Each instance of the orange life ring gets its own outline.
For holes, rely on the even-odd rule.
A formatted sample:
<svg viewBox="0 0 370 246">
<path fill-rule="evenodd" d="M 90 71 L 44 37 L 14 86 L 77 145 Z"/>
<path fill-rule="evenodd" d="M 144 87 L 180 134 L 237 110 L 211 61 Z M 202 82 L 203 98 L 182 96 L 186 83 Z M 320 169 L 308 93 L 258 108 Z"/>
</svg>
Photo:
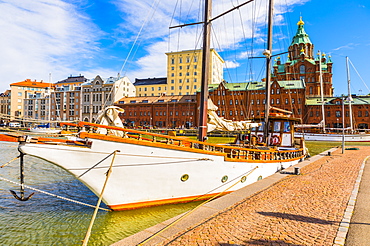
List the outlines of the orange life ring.
<svg viewBox="0 0 370 246">
<path fill-rule="evenodd" d="M 271 145 L 274 145 L 275 146 L 280 144 L 281 143 L 281 139 L 280 136 L 276 135 L 272 136 L 270 143 L 271 141 Z"/>
</svg>

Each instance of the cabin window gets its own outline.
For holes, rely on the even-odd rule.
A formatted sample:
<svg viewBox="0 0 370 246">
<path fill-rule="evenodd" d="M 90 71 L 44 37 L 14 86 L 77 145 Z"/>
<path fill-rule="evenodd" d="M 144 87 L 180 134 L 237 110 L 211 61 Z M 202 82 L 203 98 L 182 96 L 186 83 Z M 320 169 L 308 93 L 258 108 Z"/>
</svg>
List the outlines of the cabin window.
<svg viewBox="0 0 370 246">
<path fill-rule="evenodd" d="M 284 123 L 284 127 L 283 131 L 286 132 L 290 132 L 290 122 L 286 121 Z"/>
<path fill-rule="evenodd" d="M 274 124 L 274 130 L 273 128 L 274 132 L 280 132 L 281 126 L 281 122 L 279 121 L 275 121 Z"/>
</svg>

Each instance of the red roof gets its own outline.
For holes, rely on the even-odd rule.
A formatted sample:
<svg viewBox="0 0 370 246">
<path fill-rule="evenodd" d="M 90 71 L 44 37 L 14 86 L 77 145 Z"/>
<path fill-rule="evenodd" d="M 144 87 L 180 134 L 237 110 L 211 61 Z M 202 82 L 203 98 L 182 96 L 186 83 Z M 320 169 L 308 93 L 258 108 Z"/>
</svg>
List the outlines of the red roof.
<svg viewBox="0 0 370 246">
<path fill-rule="evenodd" d="M 17 82 L 10 84 L 10 86 L 17 86 L 26 87 L 30 87 L 45 88 L 50 87 L 53 85 L 49 83 L 48 83 L 33 81 L 29 80 L 31 79 L 26 79 L 25 81 Z"/>
</svg>

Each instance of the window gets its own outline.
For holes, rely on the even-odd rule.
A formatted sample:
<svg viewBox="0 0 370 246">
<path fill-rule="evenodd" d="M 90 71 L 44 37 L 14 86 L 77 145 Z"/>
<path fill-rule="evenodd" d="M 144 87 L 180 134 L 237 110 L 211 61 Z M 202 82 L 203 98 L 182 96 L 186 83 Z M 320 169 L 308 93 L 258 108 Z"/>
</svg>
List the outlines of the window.
<svg viewBox="0 0 370 246">
<path fill-rule="evenodd" d="M 358 111 L 358 117 L 362 117 L 362 111 Z"/>
<path fill-rule="evenodd" d="M 276 92 L 276 94 L 280 94 L 280 89 L 277 89 Z"/>
<path fill-rule="evenodd" d="M 341 112 L 340 111 L 336 111 L 335 113 L 336 117 L 341 117 Z"/>
<path fill-rule="evenodd" d="M 179 69 L 182 70 L 182 66 L 179 66 Z"/>
<path fill-rule="evenodd" d="M 251 105 L 254 105 L 254 100 L 252 98 L 251 103 Z"/>
<path fill-rule="evenodd" d="M 232 98 L 230 101 L 230 105 L 234 104 L 233 103 Z"/>
<path fill-rule="evenodd" d="M 288 104 L 288 99 L 286 97 L 285 102 L 285 104 Z"/>
<path fill-rule="evenodd" d="M 257 100 L 257 105 L 261 104 L 260 103 L 260 100 L 258 98 Z"/>
<path fill-rule="evenodd" d="M 190 61 L 190 57 L 188 55 L 186 58 L 186 63 L 189 63 Z"/>
<path fill-rule="evenodd" d="M 277 99 L 276 100 L 276 104 L 280 104 L 280 102 L 279 98 Z"/>
<path fill-rule="evenodd" d="M 182 73 L 180 71 L 179 76 L 182 76 Z"/>
<path fill-rule="evenodd" d="M 274 103 L 274 99 L 272 97 L 271 101 L 271 105 L 275 104 Z"/>
<path fill-rule="evenodd" d="M 173 58 L 171 58 L 171 64 L 175 64 L 175 59 Z"/>
<path fill-rule="evenodd" d="M 231 110 L 230 109 L 229 115 L 232 116 L 233 115 L 233 111 Z"/>
<path fill-rule="evenodd" d="M 182 57 L 179 57 L 179 63 L 182 63 Z"/>
<path fill-rule="evenodd" d="M 295 102 L 295 99 L 293 97 L 292 99 L 292 104 L 296 103 Z"/>
<path fill-rule="evenodd" d="M 194 75 L 197 75 L 197 72 L 195 70 Z"/>
<path fill-rule="evenodd" d="M 305 73 L 305 67 L 306 66 L 302 65 L 300 67 L 300 72 L 301 74 Z M 304 78 L 304 77 L 303 76 L 303 78 Z M 302 79 L 302 78 L 301 77 L 301 79 Z"/>
<path fill-rule="evenodd" d="M 271 94 L 274 94 L 274 89 L 271 89 Z"/>
<path fill-rule="evenodd" d="M 327 117 L 330 117 L 330 111 L 327 111 Z"/>
<path fill-rule="evenodd" d="M 238 105 L 238 99 L 235 100 L 235 105 Z"/>
</svg>

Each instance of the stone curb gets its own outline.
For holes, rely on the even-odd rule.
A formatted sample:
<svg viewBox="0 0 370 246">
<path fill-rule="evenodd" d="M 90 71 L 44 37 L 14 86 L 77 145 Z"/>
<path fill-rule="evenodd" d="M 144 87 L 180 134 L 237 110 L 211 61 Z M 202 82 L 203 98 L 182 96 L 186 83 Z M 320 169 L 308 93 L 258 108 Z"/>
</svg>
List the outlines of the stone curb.
<svg viewBox="0 0 370 246">
<path fill-rule="evenodd" d="M 369 156 L 364 159 L 364 160 L 360 168 L 360 170 L 353 189 L 344 214 L 343 218 L 338 229 L 338 231 L 333 245 L 338 246 L 344 246 L 348 232 L 351 220 L 355 206 L 357 197 L 358 195 L 359 189 L 363 174 L 365 165 L 370 156 Z"/>
</svg>

